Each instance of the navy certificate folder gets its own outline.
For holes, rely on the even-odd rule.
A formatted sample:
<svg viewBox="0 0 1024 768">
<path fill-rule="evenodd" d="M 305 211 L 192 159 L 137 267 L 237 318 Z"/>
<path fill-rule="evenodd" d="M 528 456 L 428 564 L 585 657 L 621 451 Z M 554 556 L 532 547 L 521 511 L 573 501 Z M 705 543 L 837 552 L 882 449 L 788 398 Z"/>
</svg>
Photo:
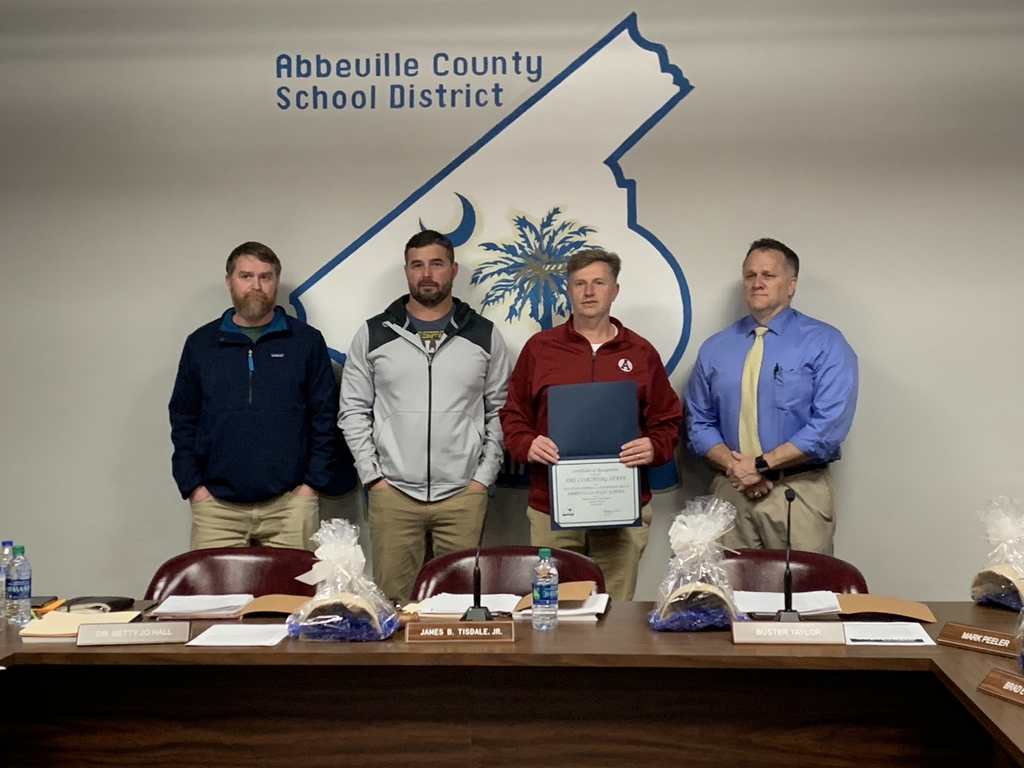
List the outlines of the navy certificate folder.
<svg viewBox="0 0 1024 768">
<path fill-rule="evenodd" d="M 618 457 L 622 445 L 639 437 L 638 398 L 636 382 L 631 380 L 608 382 L 592 382 L 548 387 L 548 437 L 556 444 L 561 460 Z"/>
</svg>

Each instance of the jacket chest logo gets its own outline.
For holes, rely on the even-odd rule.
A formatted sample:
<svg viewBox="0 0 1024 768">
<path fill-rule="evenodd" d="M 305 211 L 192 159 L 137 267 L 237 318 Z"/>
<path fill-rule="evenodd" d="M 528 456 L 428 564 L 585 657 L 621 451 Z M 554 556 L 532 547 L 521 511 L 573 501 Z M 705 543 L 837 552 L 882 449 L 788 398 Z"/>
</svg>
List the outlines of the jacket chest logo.
<svg viewBox="0 0 1024 768">
<path fill-rule="evenodd" d="M 621 358 L 617 364 L 619 369 L 627 373 L 633 371 L 633 365 L 631 361 L 627 358 Z"/>
<path fill-rule="evenodd" d="M 271 353 L 270 356 L 272 358 L 282 358 L 284 357 L 284 353 Z"/>
</svg>

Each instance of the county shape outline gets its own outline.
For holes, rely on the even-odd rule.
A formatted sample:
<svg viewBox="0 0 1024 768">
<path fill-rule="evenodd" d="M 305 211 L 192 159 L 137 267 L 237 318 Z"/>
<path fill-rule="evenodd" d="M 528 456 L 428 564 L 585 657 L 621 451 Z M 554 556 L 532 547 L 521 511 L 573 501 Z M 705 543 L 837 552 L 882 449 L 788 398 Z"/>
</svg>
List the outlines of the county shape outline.
<svg viewBox="0 0 1024 768">
<path fill-rule="evenodd" d="M 615 306 L 615 315 L 654 344 L 671 374 L 685 349 L 690 329 L 690 298 L 681 267 L 666 247 L 637 221 L 634 181 L 625 177 L 618 160 L 693 88 L 678 68 L 669 62 L 665 48 L 641 37 L 633 13 L 302 284 L 289 297 L 299 316 L 322 330 L 334 358 L 340 363 L 358 326 L 407 289 L 400 259 L 406 240 L 423 226 L 445 231 L 461 206 L 456 255 L 461 269 L 453 292 L 479 310 L 488 284 L 471 286 L 468 279 L 479 264 L 496 256 L 481 249 L 482 242 L 503 243 L 515 238 L 514 217 L 525 215 L 536 222 L 555 207 L 566 218 L 595 230 L 586 239 L 623 256 L 623 290 Z M 501 329 L 513 356 L 540 326 L 524 312 L 509 322 L 507 301 L 480 310 Z"/>
</svg>

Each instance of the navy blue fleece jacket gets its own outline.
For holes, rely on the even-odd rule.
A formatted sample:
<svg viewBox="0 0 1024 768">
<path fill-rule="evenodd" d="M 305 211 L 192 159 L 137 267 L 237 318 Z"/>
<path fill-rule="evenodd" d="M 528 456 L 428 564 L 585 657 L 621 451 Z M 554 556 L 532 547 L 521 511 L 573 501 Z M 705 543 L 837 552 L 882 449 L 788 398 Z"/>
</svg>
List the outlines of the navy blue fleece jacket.
<svg viewBox="0 0 1024 768">
<path fill-rule="evenodd" d="M 173 447 L 172 472 L 182 497 L 187 498 L 196 487 L 205 486 L 216 498 L 245 504 L 262 501 L 290 490 L 303 483 L 323 492 L 332 481 L 337 453 L 336 423 L 338 390 L 324 339 L 318 330 L 286 314 L 279 306 L 266 332 L 254 344 L 232 323 L 233 309 L 191 334 L 185 342 L 169 407 Z"/>
</svg>

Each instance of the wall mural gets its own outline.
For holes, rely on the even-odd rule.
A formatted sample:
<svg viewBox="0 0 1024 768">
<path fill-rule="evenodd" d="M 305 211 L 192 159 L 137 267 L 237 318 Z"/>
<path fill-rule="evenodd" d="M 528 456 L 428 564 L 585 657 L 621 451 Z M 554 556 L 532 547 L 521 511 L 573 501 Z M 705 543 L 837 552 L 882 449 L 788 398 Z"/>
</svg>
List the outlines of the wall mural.
<svg viewBox="0 0 1024 768">
<path fill-rule="evenodd" d="M 598 246 L 623 256 L 623 278 L 635 278 L 616 304 L 614 314 L 654 344 L 671 375 L 687 346 L 691 321 L 690 298 L 682 267 L 657 236 L 642 225 L 637 216 L 635 182 L 623 173 L 619 160 L 693 88 L 678 67 L 670 62 L 664 47 L 641 36 L 635 14 L 631 14 L 364 233 L 294 290 L 289 298 L 298 315 L 323 331 L 333 358 L 343 364 L 347 347 L 358 327 L 394 298 L 384 288 L 400 263 L 405 241 L 417 230 L 427 228 L 444 231 L 452 241 L 462 270 L 470 269 L 469 291 L 454 291 L 500 327 L 514 359 L 531 334 L 564 321 L 569 314 L 564 267 L 575 250 Z M 677 483 L 675 465 L 652 469 L 651 487 L 664 488 Z M 507 460 L 499 483 L 525 484 L 525 469 Z M 455 202 L 459 211 L 456 226 L 445 227 Z M 531 71 L 540 79 L 542 62 L 538 56 Z M 492 61 L 488 70 L 500 72 L 501 62 Z M 375 89 L 362 103 L 376 103 Z M 465 66 L 484 68 L 475 58 Z M 468 82 L 458 95 L 473 91 Z"/>
<path fill-rule="evenodd" d="M 341 363 L 356 328 L 395 297 L 382 287 L 392 285 L 406 239 L 422 227 L 445 231 L 456 245 L 456 257 L 470 284 L 457 293 L 500 327 L 514 356 L 533 332 L 563 322 L 569 313 L 563 268 L 572 252 L 587 247 L 603 247 L 623 256 L 623 279 L 634 276 L 630 290 L 623 290 L 614 314 L 651 341 L 672 373 L 687 346 L 691 317 L 690 298 L 682 267 L 657 236 L 642 225 L 636 210 L 635 184 L 622 170 L 619 160 L 693 88 L 678 68 L 669 61 L 664 47 L 641 36 L 632 13 L 482 136 L 294 290 L 289 299 L 299 315 L 323 331 L 334 359 Z M 488 69 L 499 72 L 506 58 L 494 57 Z M 540 56 L 530 70 L 541 78 Z M 476 57 L 464 66 L 482 68 Z"/>
</svg>

